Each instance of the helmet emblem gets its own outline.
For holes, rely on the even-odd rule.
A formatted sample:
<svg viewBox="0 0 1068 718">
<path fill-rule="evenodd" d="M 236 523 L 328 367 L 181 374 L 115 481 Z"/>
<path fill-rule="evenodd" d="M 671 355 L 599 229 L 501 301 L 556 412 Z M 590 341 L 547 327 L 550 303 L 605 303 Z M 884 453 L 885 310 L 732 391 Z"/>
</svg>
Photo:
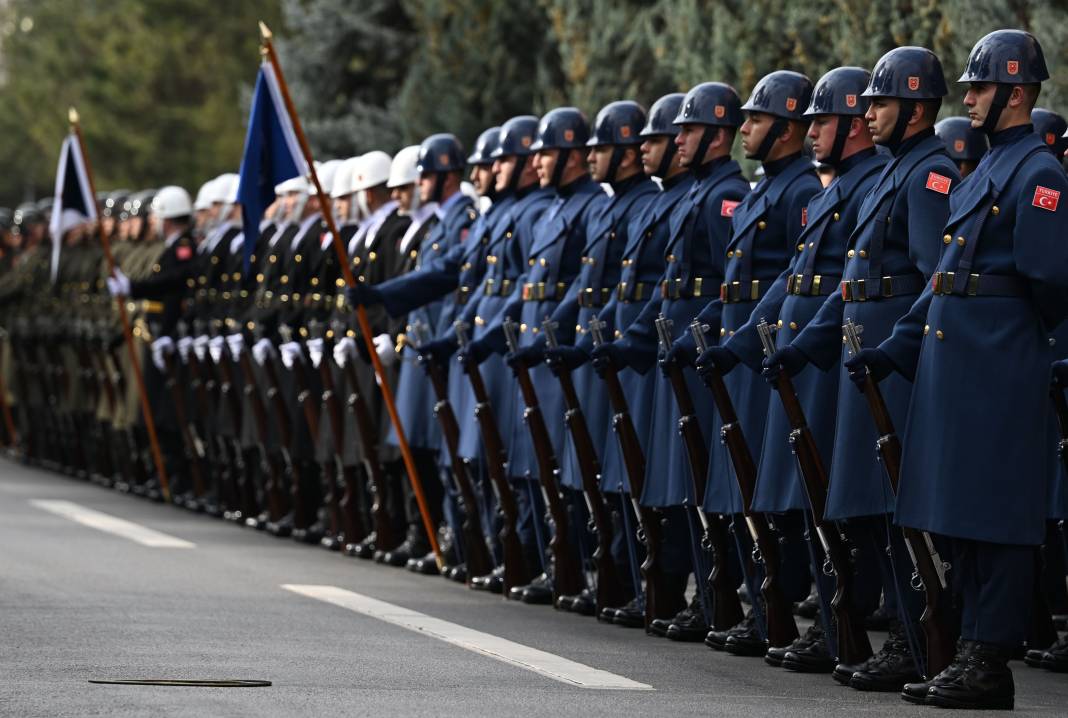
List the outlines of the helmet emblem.
<svg viewBox="0 0 1068 718">
<path fill-rule="evenodd" d="M 962 139 L 958 139 L 954 141 L 954 150 L 957 152 L 963 152 L 965 149 L 965 141 Z"/>
<path fill-rule="evenodd" d="M 847 107 L 852 108 L 856 107 L 857 103 L 857 94 L 846 94 L 845 97 L 845 103 Z"/>
<path fill-rule="evenodd" d="M 1045 140 L 1046 144 L 1051 146 L 1055 144 L 1056 140 L 1056 136 L 1055 133 L 1049 132 L 1045 134 Z"/>
<path fill-rule="evenodd" d="M 521 145 L 525 148 L 529 148 L 532 143 L 532 138 L 529 136 L 523 136 L 521 139 Z"/>
<path fill-rule="evenodd" d="M 620 134 L 622 138 L 629 138 L 631 134 L 631 127 L 626 125 L 625 125 L 620 128 Z"/>
<path fill-rule="evenodd" d="M 1019 60 L 1007 60 L 1006 67 L 1008 74 L 1013 75 L 1017 75 L 1019 72 Z"/>
<path fill-rule="evenodd" d="M 719 118 L 723 118 L 725 115 L 725 105 L 716 105 L 714 109 L 714 113 L 715 117 Z"/>
<path fill-rule="evenodd" d="M 566 129 L 563 133 L 564 140 L 567 142 L 571 142 L 574 141 L 574 131 L 571 129 Z"/>
<path fill-rule="evenodd" d="M 439 155 L 438 160 L 439 164 L 443 166 L 448 166 L 450 163 L 448 154 L 444 153 Z"/>
<path fill-rule="evenodd" d="M 917 91 L 920 86 L 920 78 L 917 76 L 908 76 L 908 86 L 909 90 L 913 91 Z"/>
<path fill-rule="evenodd" d="M 785 102 L 786 110 L 791 112 L 795 111 L 797 106 L 797 102 L 796 98 L 788 97 Z"/>
</svg>

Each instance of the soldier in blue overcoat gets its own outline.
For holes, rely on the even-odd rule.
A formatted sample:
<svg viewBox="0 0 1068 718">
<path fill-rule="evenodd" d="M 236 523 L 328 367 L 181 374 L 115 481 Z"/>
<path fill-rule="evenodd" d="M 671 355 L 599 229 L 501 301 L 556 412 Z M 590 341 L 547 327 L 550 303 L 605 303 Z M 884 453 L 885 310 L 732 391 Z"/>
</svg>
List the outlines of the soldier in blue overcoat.
<svg viewBox="0 0 1068 718">
<path fill-rule="evenodd" d="M 991 147 L 974 172 L 950 198 L 951 214 L 941 228 L 944 244 L 933 278 L 906 316 L 896 323 L 892 335 L 876 348 L 865 349 L 847 363 L 854 372 L 883 379 L 895 372 L 915 381 L 904 436 L 897 523 L 950 537 L 953 568 L 962 608 L 961 639 L 953 665 L 927 682 L 906 684 L 902 694 L 907 700 L 945 707 L 976 708 L 1013 708 L 1015 684 L 1007 662 L 1027 636 L 1037 548 L 1045 535 L 1049 462 L 1055 459 L 1046 442 L 1051 352 L 1047 336 L 1065 312 L 1064 288 L 1068 283 L 1068 245 L 1064 244 L 1066 211 L 1058 205 L 1068 186 L 1065 174 L 1031 126 L 1030 114 L 1048 72 L 1039 42 L 1027 32 L 1001 29 L 979 40 L 959 81 L 968 85 L 964 100 L 971 122 L 989 135 Z"/>
<path fill-rule="evenodd" d="M 629 326 L 616 326 L 617 339 L 594 350 L 594 359 L 611 362 L 617 369 L 630 367 L 644 374 L 657 363 L 658 337 L 655 322 L 660 313 L 672 321 L 674 338 L 688 332 L 687 325 L 716 296 L 723 277 L 723 262 L 733 210 L 750 190 L 737 163 L 729 157 L 736 133 L 742 122 L 741 101 L 734 89 L 724 83 L 706 82 L 693 87 L 685 96 L 674 122 L 680 129 L 675 141 L 681 162 L 692 171 L 694 183 L 666 216 L 666 242 L 663 246 L 665 268 L 652 295 Z M 692 510 L 696 502 L 694 482 L 682 438 L 675 429 L 681 416 L 669 380 L 657 373 L 651 403 L 631 413 L 650 413 L 646 477 L 641 503 L 661 510 L 665 517 L 665 531 L 659 561 L 664 573 L 674 578 L 680 598 L 684 593 L 688 575 L 695 570 L 701 551 L 699 530 L 695 532 Z M 649 627 L 653 633 L 687 641 L 701 641 L 709 628 L 699 590 L 691 602 L 672 619 L 654 619 Z M 697 402 L 696 422 L 710 445 L 711 402 Z M 698 397 L 704 390 L 692 368 L 683 367 L 690 394 Z M 700 587 L 708 576 L 698 576 Z"/>
</svg>

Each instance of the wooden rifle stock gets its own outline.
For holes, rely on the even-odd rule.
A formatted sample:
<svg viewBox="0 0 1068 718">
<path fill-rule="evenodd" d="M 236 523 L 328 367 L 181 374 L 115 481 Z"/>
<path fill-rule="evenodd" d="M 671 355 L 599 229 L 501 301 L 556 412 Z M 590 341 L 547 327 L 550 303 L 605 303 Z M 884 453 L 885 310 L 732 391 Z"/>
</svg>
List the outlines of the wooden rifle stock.
<svg viewBox="0 0 1068 718">
<path fill-rule="evenodd" d="M 206 484 L 197 444 L 190 430 L 187 408 L 183 388 L 179 379 L 178 370 L 172 353 L 163 352 L 163 359 L 166 375 L 165 382 L 170 392 L 174 407 L 175 414 L 183 441 L 194 494 L 198 500 L 206 494 Z"/>
<path fill-rule="evenodd" d="M 475 415 L 483 441 L 487 462 L 487 472 L 494 490 L 500 509 L 502 525 L 497 537 L 501 544 L 503 569 L 502 579 L 503 593 L 507 595 L 511 588 L 528 584 L 531 578 L 524 555 L 517 528 L 519 518 L 518 508 L 512 488 L 507 477 L 507 452 L 499 430 L 499 425 L 480 371 L 477 366 L 465 366 L 464 371 L 467 376 L 476 402 Z M 459 345 L 463 351 L 468 346 L 467 325 L 458 319 L 454 324 Z"/>
<path fill-rule="evenodd" d="M 601 467 L 575 387 L 570 370 L 565 367 L 551 367 L 560 384 L 566 408 L 564 419 L 572 438 L 580 471 L 585 499 L 597 540 L 597 546 L 592 557 L 598 574 L 595 600 L 598 616 L 603 608 L 623 606 L 627 599 L 611 550 L 614 533 L 610 513 L 600 488 Z M 542 324 L 548 347 L 554 348 L 558 346 L 555 334 L 556 323 L 547 316 Z"/>
<path fill-rule="evenodd" d="M 461 528 L 468 579 L 489 574 L 494 567 L 480 520 L 479 504 L 467 465 L 459 453 L 460 428 L 448 395 L 447 378 L 441 367 L 430 357 L 420 353 L 419 361 L 431 383 L 437 400 L 434 409 L 449 455 L 452 473 L 464 510 L 464 518 Z M 419 319 L 412 328 L 418 351 L 429 339 L 426 325 Z"/>
<path fill-rule="evenodd" d="M 322 353 L 318 368 L 322 388 L 321 401 L 326 414 L 330 432 L 332 456 L 332 466 L 323 464 L 321 468 L 326 489 L 323 500 L 328 522 L 323 540 L 323 544 L 335 549 L 351 542 L 344 535 L 345 520 L 341 514 L 342 510 L 340 504 L 342 489 L 345 483 L 344 462 L 344 424 L 343 411 L 334 383 L 330 357 L 332 353 L 332 346 L 329 342 L 324 327 L 316 319 L 309 323 L 309 332 L 322 340 Z"/>
<path fill-rule="evenodd" d="M 681 367 L 676 361 L 666 363 L 665 370 L 681 415 L 677 426 L 683 438 L 688 455 L 695 498 L 694 510 L 700 521 L 705 534 L 702 541 L 707 541 L 712 553 L 713 565 L 711 574 L 707 579 L 713 593 L 712 626 L 715 630 L 727 630 L 743 621 L 744 613 L 735 587 L 731 585 L 727 571 L 729 544 L 727 523 L 720 515 L 706 513 L 703 509 L 705 484 L 707 480 L 709 464 L 708 450 L 697 419 L 695 407 Z M 672 321 L 661 314 L 655 321 L 661 345 L 666 350 L 672 346 Z"/>
<path fill-rule="evenodd" d="M 575 550 L 570 544 L 570 524 L 566 507 L 557 480 L 559 472 L 558 464 L 535 388 L 527 366 L 518 364 L 512 369 L 525 404 L 524 419 L 530 433 L 539 469 L 539 483 L 555 528 L 550 544 L 554 568 L 553 593 L 554 606 L 560 596 L 580 594 L 585 584 Z M 510 352 L 518 349 L 517 324 L 508 316 L 503 325 Z"/>
<path fill-rule="evenodd" d="M 863 618 L 855 609 L 852 598 L 854 574 L 850 547 L 837 526 L 825 518 L 828 478 L 821 456 L 790 377 L 784 372 L 779 372 L 775 385 L 791 428 L 789 442 L 796 459 L 812 512 L 816 533 L 835 575 L 836 589 L 831 605 L 835 625 L 838 661 L 850 665 L 866 660 L 873 654 Z M 767 358 L 774 354 L 775 346 L 771 327 L 762 318 L 757 328 Z"/>
<path fill-rule="evenodd" d="M 778 647 L 789 645 L 799 634 L 793 614 L 792 603 L 784 595 L 778 581 L 780 564 L 779 543 L 765 515 L 750 511 L 757 480 L 757 468 L 729 393 L 722 375 L 712 366 L 709 371 L 702 374 L 702 379 L 710 391 L 721 419 L 721 441 L 728 449 L 742 501 L 742 513 L 758 555 L 753 558 L 764 566 L 764 576 L 760 589 L 763 598 L 769 646 Z M 707 348 L 705 337 L 706 326 L 696 320 L 689 326 L 699 352 L 704 352 Z"/>
<path fill-rule="evenodd" d="M 244 381 L 244 393 L 248 397 L 252 413 L 252 418 L 256 429 L 257 447 L 261 457 L 261 465 L 264 472 L 265 480 L 263 489 L 267 506 L 268 520 L 272 522 L 280 521 L 287 511 L 282 488 L 285 483 L 285 468 L 279 456 L 271 452 L 269 448 L 271 438 L 269 429 L 267 411 L 260 392 L 255 371 L 246 348 L 239 353 L 238 362 Z"/>
<path fill-rule="evenodd" d="M 646 459 L 629 410 L 629 405 L 615 367 L 609 364 L 602 364 L 597 370 L 605 385 L 613 412 L 612 425 L 618 441 L 627 474 L 631 501 L 638 525 L 638 538 L 645 546 L 646 554 L 640 570 L 645 582 L 644 620 L 647 631 L 653 619 L 670 619 L 677 613 L 679 606 L 669 603 L 666 597 L 671 594 L 659 560 L 663 538 L 660 518 L 653 508 L 640 504 L 640 498 L 643 492 L 646 467 Z M 605 341 L 602 333 L 607 324 L 595 316 L 590 321 L 589 326 L 594 346 L 601 346 Z"/>
</svg>

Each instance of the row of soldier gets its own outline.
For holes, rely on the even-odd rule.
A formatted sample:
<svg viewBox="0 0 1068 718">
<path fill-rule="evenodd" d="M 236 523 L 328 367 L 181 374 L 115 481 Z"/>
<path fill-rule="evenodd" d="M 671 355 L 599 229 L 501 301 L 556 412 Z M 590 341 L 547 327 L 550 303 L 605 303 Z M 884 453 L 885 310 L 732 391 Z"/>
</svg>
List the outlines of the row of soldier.
<svg viewBox="0 0 1068 718">
<path fill-rule="evenodd" d="M 20 207 L 16 253 L 2 280 L 9 435 L 19 435 L 27 458 L 150 497 L 162 496 L 112 296 L 128 308 L 174 503 L 352 555 L 450 578 L 527 603 L 540 603 L 803 672 L 825 673 L 858 690 L 899 692 L 906 700 L 942 707 L 1013 707 L 1011 659 L 1024 650 L 1029 665 L 1068 671 L 1068 642 L 1057 638 L 1048 605 L 1065 606 L 1064 478 L 1055 453 L 1068 373 L 1057 338 L 1068 280 L 1059 198 L 1068 184 L 1061 162 L 1068 122 L 1034 106 L 1048 71 L 1035 37 L 1006 29 L 980 39 L 961 78 L 968 117 L 934 121 L 949 90 L 938 57 L 922 47 L 889 51 L 872 70 L 838 67 L 814 83 L 795 71 L 766 74 L 744 104 L 729 85 L 711 81 L 652 103 L 612 102 L 589 124 L 574 107 L 514 118 L 483 133 L 468 158 L 453 135 L 437 134 L 391 158 L 381 151 L 317 166 L 322 198 L 301 178 L 284 183 L 253 241 L 242 232 L 235 174 L 207 182 L 193 201 L 180 187 L 104 197 L 99 230 L 112 238 L 118 270 L 107 276 L 91 228 L 59 218 L 61 249 L 57 283 L 48 291 L 49 255 L 37 208 Z M 379 383 L 392 388 L 415 469 L 406 470 Z M 385 377 L 377 378 L 351 310 L 366 308 Z M 348 289 L 322 213 L 333 212 L 356 284 Z M 763 176 L 752 187 L 731 155 L 737 140 Z M 865 629 L 882 618 L 889 638 L 874 652 Z M 792 611 L 808 605 L 816 621 L 801 635 Z"/>
</svg>

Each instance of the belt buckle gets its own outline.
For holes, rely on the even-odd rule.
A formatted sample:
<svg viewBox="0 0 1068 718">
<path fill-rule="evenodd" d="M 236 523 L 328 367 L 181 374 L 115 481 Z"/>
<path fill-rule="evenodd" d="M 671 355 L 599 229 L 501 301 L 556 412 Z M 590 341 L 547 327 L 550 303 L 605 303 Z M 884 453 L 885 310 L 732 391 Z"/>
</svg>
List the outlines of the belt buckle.
<svg viewBox="0 0 1068 718">
<path fill-rule="evenodd" d="M 698 277 L 694 279 L 694 284 L 693 297 L 698 298 L 702 296 L 703 282 L 703 277 Z"/>
<path fill-rule="evenodd" d="M 720 288 L 720 299 L 722 303 L 729 303 L 729 298 L 728 285 L 725 283 L 721 283 Z"/>
<path fill-rule="evenodd" d="M 533 289 L 533 285 L 530 283 L 524 283 L 522 290 L 522 301 L 529 301 L 532 299 Z"/>
<path fill-rule="evenodd" d="M 863 279 L 851 279 L 849 281 L 852 298 L 852 301 L 866 301 L 866 288 Z"/>
<path fill-rule="evenodd" d="M 810 292 L 810 295 L 815 296 L 819 296 L 820 294 L 821 281 L 822 277 L 821 275 L 814 275 Z"/>
<path fill-rule="evenodd" d="M 980 275 L 973 273 L 968 275 L 968 278 L 966 292 L 968 296 L 978 296 L 978 286 Z"/>
</svg>

